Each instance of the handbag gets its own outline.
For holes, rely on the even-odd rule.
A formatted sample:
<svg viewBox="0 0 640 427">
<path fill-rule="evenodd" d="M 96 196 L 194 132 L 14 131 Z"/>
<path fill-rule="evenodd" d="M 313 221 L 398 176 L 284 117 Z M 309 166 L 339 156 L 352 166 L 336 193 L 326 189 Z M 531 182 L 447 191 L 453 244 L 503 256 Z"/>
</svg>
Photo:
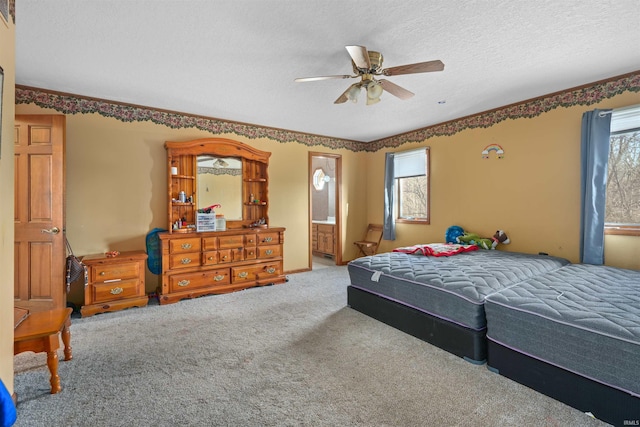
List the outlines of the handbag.
<svg viewBox="0 0 640 427">
<path fill-rule="evenodd" d="M 86 286 L 88 283 L 88 270 L 86 266 L 74 255 L 70 245 L 65 235 L 65 243 L 69 254 L 66 259 L 66 283 L 67 293 L 69 293 L 71 284 L 79 279 L 84 276 L 84 285 Z"/>
</svg>

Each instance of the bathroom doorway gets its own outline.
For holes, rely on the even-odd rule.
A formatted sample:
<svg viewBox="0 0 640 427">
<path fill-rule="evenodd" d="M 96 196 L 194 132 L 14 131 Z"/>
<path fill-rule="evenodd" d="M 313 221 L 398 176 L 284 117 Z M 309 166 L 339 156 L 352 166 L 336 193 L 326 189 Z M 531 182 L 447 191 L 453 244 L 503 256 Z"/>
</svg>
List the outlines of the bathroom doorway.
<svg viewBox="0 0 640 427">
<path fill-rule="evenodd" d="M 340 209 L 341 177 L 341 155 L 316 152 L 309 152 L 309 206 L 310 218 L 309 222 L 310 236 L 309 264 L 312 270 L 330 265 L 340 265 L 342 261 L 341 226 Z"/>
</svg>

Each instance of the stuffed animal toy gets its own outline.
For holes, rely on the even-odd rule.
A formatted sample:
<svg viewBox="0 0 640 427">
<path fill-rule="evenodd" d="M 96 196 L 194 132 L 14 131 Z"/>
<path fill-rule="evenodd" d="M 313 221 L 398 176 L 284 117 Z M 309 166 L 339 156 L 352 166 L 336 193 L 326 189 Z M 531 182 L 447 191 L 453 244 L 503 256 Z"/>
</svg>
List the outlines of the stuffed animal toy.
<svg viewBox="0 0 640 427">
<path fill-rule="evenodd" d="M 496 248 L 498 244 L 509 244 L 510 240 L 506 234 L 503 230 L 497 230 L 492 238 L 483 238 L 474 233 L 470 233 L 466 232 L 462 235 L 457 237 L 457 243 L 462 244 L 474 244 L 483 249 L 492 250 Z"/>
<path fill-rule="evenodd" d="M 446 231 L 445 236 L 445 242 L 448 243 L 454 244 L 458 243 L 457 240 L 458 237 L 463 235 L 464 231 L 462 227 L 455 225 L 449 227 Z"/>
</svg>

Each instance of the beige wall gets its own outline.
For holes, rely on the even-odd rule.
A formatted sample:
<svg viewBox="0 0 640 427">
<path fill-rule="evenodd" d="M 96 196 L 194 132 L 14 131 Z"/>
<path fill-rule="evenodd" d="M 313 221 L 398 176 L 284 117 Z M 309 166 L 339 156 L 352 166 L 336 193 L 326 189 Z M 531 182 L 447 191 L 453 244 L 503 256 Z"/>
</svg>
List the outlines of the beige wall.
<svg viewBox="0 0 640 427">
<path fill-rule="evenodd" d="M 533 253 L 543 252 L 567 258 L 574 262 L 579 262 L 580 184 L 580 145 L 581 117 L 584 112 L 596 108 L 616 108 L 640 103 L 640 94 L 628 92 L 590 106 L 560 107 L 532 118 L 509 119 L 485 129 L 468 129 L 452 136 L 432 137 L 421 143 L 403 145 L 394 151 L 426 146 L 431 147 L 431 225 L 398 224 L 396 241 L 382 241 L 381 250 L 387 251 L 399 246 L 444 241 L 444 233 L 449 226 L 458 225 L 471 232 L 490 237 L 498 229 L 505 229 L 512 243 L 502 247 L 506 250 Z M 605 264 L 627 268 L 640 269 L 640 237 L 620 236 L 605 236 Z M 370 184 L 367 188 L 368 222 L 382 221 L 384 150 L 367 157 L 368 180 Z M 504 158 L 498 160 L 493 152 L 489 159 L 482 159 L 481 152 L 488 144 L 499 144 L 504 150 Z"/>
<path fill-rule="evenodd" d="M 2 133 L 0 137 L 0 195 L 0 252 L 0 316 L 0 377 L 10 393 L 13 393 L 13 315 L 14 277 L 13 273 L 14 261 L 13 255 L 14 247 L 14 188 L 13 184 L 14 168 L 14 155 L 13 140 L 14 136 L 15 60 L 15 26 L 12 22 L 8 24 L 0 16 L 0 65 L 4 72 L 4 78 L 2 102 Z"/>
<path fill-rule="evenodd" d="M 214 136 L 209 133 L 194 129 L 173 129 L 148 122 L 125 123 L 95 114 L 67 115 L 66 130 L 66 226 L 68 238 L 76 255 L 83 255 L 111 250 L 125 251 L 145 248 L 145 234 L 155 227 L 167 228 L 167 176 L 165 140 L 181 141 Z M 235 135 L 217 135 L 240 141 L 272 153 L 268 170 L 270 181 L 269 195 L 270 201 L 269 214 L 271 226 L 285 226 L 284 265 L 285 272 L 309 268 L 308 151 L 319 151 L 342 154 L 343 168 L 348 171 L 343 178 L 344 195 L 356 194 L 359 200 L 366 184 L 363 176 L 364 164 L 361 160 L 367 154 L 341 150 L 320 149 L 297 143 L 283 143 L 266 139 L 253 140 Z M 32 104 L 26 105 L 16 105 L 16 114 L 59 114 L 55 111 L 43 109 Z M 350 208 L 353 218 L 364 218 L 365 203 L 359 202 Z M 159 283 L 159 277 L 147 272 L 147 291 L 153 291 Z M 73 289 L 68 298 L 73 303 L 82 302 L 81 289 Z M 351 231 L 360 225 L 343 230 L 343 241 L 351 242 L 357 238 Z"/>
</svg>

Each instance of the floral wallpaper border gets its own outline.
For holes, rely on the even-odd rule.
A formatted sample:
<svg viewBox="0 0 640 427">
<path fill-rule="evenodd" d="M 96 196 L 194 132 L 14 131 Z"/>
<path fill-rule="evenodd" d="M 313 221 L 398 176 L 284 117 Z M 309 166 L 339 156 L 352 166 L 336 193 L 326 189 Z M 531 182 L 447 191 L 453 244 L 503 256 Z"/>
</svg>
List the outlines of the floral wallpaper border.
<svg viewBox="0 0 640 427">
<path fill-rule="evenodd" d="M 559 107 L 569 107 L 579 105 L 590 105 L 627 91 L 640 92 L 640 70 L 588 86 L 571 89 L 470 116 L 419 129 L 391 137 L 369 142 L 361 142 L 334 138 L 211 118 L 124 104 L 106 100 L 95 99 L 16 85 L 15 104 L 28 104 L 32 103 L 44 108 L 50 108 L 64 114 L 98 114 L 125 122 L 147 121 L 173 128 L 195 128 L 216 134 L 234 134 L 251 139 L 265 138 L 283 143 L 295 142 L 310 146 L 322 146 L 332 149 L 346 149 L 356 152 L 365 151 L 374 152 L 384 148 L 393 148 L 409 142 L 419 142 L 437 136 L 449 136 L 470 128 L 486 128 L 508 119 L 532 118 Z"/>
</svg>

